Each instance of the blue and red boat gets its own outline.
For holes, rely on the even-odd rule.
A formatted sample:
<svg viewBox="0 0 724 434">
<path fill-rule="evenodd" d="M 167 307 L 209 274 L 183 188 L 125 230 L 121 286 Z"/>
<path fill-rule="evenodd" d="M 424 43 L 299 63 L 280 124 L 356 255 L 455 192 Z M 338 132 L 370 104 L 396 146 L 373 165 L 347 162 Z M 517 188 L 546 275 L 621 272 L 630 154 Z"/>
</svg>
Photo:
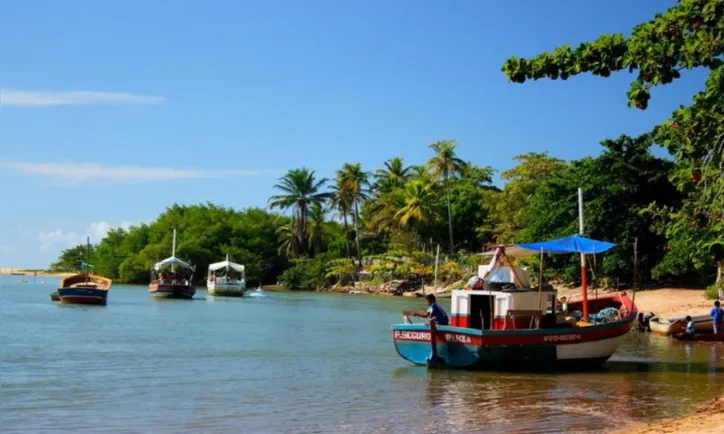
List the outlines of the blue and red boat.
<svg viewBox="0 0 724 434">
<path fill-rule="evenodd" d="M 491 254 L 494 258 L 489 265 L 479 267 L 480 289 L 461 289 L 453 291 L 451 301 L 451 320 L 449 325 L 423 324 L 399 324 L 392 327 L 394 344 L 399 355 L 414 364 L 455 368 L 545 370 L 566 370 L 599 367 L 613 355 L 631 328 L 638 312 L 633 300 L 626 292 L 614 293 L 588 300 L 585 278 L 582 299 L 561 304 L 553 288 L 545 289 L 540 282 L 538 288 L 530 288 L 527 269 L 515 267 L 509 257 L 550 253 L 581 253 L 583 259 L 585 254 L 602 253 L 615 245 L 601 242 L 576 235 L 549 242 L 497 247 Z"/>
</svg>

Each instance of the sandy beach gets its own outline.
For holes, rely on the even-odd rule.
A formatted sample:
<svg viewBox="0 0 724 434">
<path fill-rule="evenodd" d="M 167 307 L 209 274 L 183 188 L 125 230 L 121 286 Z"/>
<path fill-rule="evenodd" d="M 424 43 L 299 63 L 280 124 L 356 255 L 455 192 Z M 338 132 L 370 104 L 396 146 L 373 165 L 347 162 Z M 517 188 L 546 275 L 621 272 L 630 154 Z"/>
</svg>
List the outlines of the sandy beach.
<svg viewBox="0 0 724 434">
<path fill-rule="evenodd" d="M 666 433 L 689 434 L 712 434 L 722 432 L 722 427 L 724 427 L 724 393 L 723 395 L 696 408 L 692 413 L 678 418 L 666 419 L 653 424 L 637 424 L 616 432 L 622 434 L 655 434 Z"/>
<path fill-rule="evenodd" d="M 659 289 L 648 289 L 635 292 L 635 302 L 640 312 L 652 312 L 662 318 L 690 315 L 700 313 L 708 313 L 713 305 L 713 300 L 706 299 L 704 295 L 704 289 L 696 288 L 663 288 Z M 580 288 L 557 288 L 560 297 L 564 295 L 575 299 L 581 296 Z M 595 297 L 595 290 L 588 293 L 590 299 Z M 599 292 L 600 295 L 605 292 Z"/>
</svg>

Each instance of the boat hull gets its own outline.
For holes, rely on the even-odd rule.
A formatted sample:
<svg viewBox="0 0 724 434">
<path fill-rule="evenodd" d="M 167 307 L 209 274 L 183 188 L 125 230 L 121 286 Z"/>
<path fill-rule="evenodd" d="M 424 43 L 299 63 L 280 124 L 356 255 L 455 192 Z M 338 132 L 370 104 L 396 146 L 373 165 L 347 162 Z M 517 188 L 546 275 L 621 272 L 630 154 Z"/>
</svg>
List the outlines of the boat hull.
<svg viewBox="0 0 724 434">
<path fill-rule="evenodd" d="M 724 342 L 724 333 L 715 334 L 695 334 L 694 335 L 680 334 L 673 335 L 674 338 L 681 341 L 688 341 L 711 342 Z"/>
<path fill-rule="evenodd" d="M 51 298 L 51 300 L 55 302 L 56 301 L 60 301 L 60 297 L 58 293 L 59 292 L 54 292 L 50 294 Z"/>
<path fill-rule="evenodd" d="M 208 284 L 207 289 L 208 293 L 213 296 L 236 297 L 243 297 L 246 291 L 245 287 L 238 285 L 226 285 Z"/>
<path fill-rule="evenodd" d="M 482 330 L 445 326 L 438 327 L 435 337 L 437 354 L 443 361 L 443 366 L 453 368 L 509 370 L 556 370 L 589 369 L 599 367 L 611 357 L 625 338 L 632 325 L 635 315 L 623 320 L 612 323 L 582 327 L 573 327 L 549 329 L 517 330 Z M 427 365 L 432 352 L 429 326 L 420 324 L 401 324 L 393 326 L 393 337 L 396 349 L 400 356 L 416 365 Z"/>
<path fill-rule="evenodd" d="M 59 288 L 57 292 L 59 300 L 62 304 L 76 304 L 99 305 L 106 305 L 107 301 L 108 291 L 103 289 L 93 288 L 72 287 L 70 288 Z"/>
<path fill-rule="evenodd" d="M 196 291 L 194 287 L 190 285 L 166 284 L 161 284 L 153 283 L 149 285 L 149 293 L 155 298 L 178 299 L 192 299 Z"/>
</svg>

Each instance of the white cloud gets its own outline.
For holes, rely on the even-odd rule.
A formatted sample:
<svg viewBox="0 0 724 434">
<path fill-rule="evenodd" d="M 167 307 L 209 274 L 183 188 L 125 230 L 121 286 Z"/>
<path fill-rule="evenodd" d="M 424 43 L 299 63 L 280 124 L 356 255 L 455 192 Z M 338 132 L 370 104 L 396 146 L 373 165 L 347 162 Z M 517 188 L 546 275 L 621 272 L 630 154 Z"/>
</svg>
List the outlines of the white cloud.
<svg viewBox="0 0 724 434">
<path fill-rule="evenodd" d="M 159 167 L 129 166 L 114 166 L 98 163 L 45 163 L 5 160 L 0 160 L 0 167 L 14 172 L 48 177 L 67 182 L 78 183 L 89 181 L 139 182 L 209 178 L 220 178 L 232 176 L 250 176 L 265 173 L 277 173 L 277 171 L 259 170 L 234 170 L 212 171 L 191 170 Z"/>
<path fill-rule="evenodd" d="M 73 232 L 66 232 L 60 229 L 41 232 L 37 234 L 37 239 L 41 242 L 40 250 L 63 249 L 73 247 L 86 242 L 86 237 L 90 237 L 91 243 L 97 244 L 105 237 L 111 229 L 120 228 L 127 230 L 132 226 L 141 223 L 123 222 L 117 225 L 114 225 L 105 221 L 92 222 L 86 230 L 84 234 Z"/>
<path fill-rule="evenodd" d="M 82 91 L 53 92 L 51 91 L 37 91 L 15 90 L 10 89 L 4 90 L 0 89 L 0 106 L 40 107 L 47 106 L 80 105 L 109 104 L 159 104 L 165 101 L 165 98 L 158 96 L 127 93 Z"/>
<path fill-rule="evenodd" d="M 0 252 L 10 252 L 10 248 L 9 247 L 4 245 L 0 245 Z"/>
</svg>

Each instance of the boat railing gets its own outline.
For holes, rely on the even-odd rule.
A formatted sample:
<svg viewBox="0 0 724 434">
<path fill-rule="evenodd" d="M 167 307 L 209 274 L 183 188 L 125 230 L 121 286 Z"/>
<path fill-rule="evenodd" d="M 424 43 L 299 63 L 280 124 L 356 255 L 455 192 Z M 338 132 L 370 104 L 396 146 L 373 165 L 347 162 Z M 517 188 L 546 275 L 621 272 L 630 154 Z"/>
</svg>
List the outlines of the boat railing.
<svg viewBox="0 0 724 434">
<path fill-rule="evenodd" d="M 515 327 L 515 317 L 529 317 L 531 318 L 529 326 L 529 329 L 536 329 L 540 328 L 542 317 L 542 310 L 507 310 L 506 317 L 503 328 L 505 331 L 507 328 L 509 323 L 512 323 L 514 329 Z"/>
</svg>

